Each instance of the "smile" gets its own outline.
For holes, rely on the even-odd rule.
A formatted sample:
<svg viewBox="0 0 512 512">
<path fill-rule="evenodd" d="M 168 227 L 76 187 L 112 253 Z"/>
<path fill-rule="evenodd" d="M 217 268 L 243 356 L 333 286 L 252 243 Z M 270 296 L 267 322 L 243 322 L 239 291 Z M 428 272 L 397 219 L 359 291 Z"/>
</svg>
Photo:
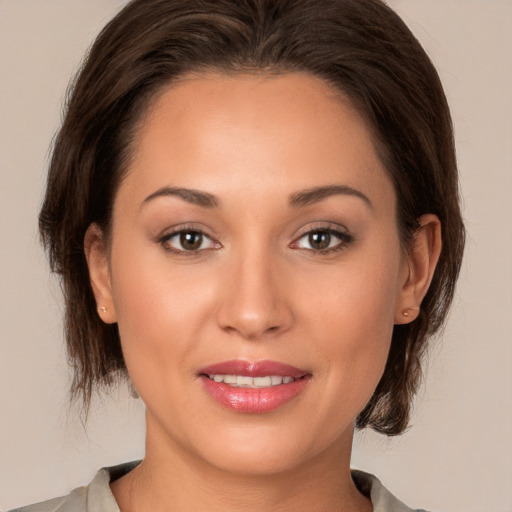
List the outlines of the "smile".
<svg viewBox="0 0 512 512">
<path fill-rule="evenodd" d="M 303 393 L 311 379 L 311 374 L 296 367 L 273 361 L 262 361 L 253 363 L 240 360 L 235 360 L 219 363 L 202 369 L 199 374 L 204 389 L 209 397 L 222 406 L 236 412 L 253 414 L 273 411 L 285 405 Z"/>
<path fill-rule="evenodd" d="M 218 383 L 223 382 L 233 387 L 246 388 L 251 388 L 255 389 L 276 386 L 283 384 L 288 384 L 295 381 L 294 377 L 286 376 L 271 376 L 255 377 L 236 375 L 209 374 L 208 378 Z"/>
</svg>

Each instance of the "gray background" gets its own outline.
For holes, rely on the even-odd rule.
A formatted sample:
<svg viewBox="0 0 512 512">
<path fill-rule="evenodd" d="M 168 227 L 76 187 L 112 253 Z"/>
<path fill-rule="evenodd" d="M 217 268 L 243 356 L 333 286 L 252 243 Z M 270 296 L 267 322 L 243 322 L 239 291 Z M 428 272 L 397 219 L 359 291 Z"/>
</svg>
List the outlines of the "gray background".
<svg viewBox="0 0 512 512">
<path fill-rule="evenodd" d="M 512 2 L 507 0 L 394 0 L 389 2 L 404 18 L 436 63 L 446 88 L 454 116 L 466 220 L 469 233 L 466 257 L 454 309 L 443 336 L 433 345 L 424 386 L 417 401 L 412 429 L 400 438 L 388 440 L 368 432 L 356 437 L 353 465 L 376 473 L 393 492 L 410 505 L 445 512 L 512 512 L 512 228 Z M 62 343 L 60 294 L 55 280 L 50 277 L 37 237 L 36 219 L 44 184 L 49 144 L 59 122 L 66 85 L 96 34 L 124 2 L 120 0 L 0 0 L 0 279 L 2 291 L 0 297 L 0 510 L 60 495 L 89 480 L 99 467 L 143 456 L 143 406 L 122 389 L 112 398 L 94 400 L 87 432 L 67 402 L 68 375 Z"/>
</svg>

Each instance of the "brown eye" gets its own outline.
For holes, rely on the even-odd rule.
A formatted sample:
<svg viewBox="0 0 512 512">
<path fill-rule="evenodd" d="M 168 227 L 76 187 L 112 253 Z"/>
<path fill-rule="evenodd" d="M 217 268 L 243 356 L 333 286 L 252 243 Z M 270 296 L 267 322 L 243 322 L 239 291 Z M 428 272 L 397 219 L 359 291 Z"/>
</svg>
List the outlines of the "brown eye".
<svg viewBox="0 0 512 512">
<path fill-rule="evenodd" d="M 201 251 L 211 249 L 217 249 L 221 247 L 221 245 L 213 240 L 203 232 L 191 229 L 183 229 L 166 235 L 161 238 L 158 242 L 167 250 L 176 253 L 180 253 L 184 255 L 188 253 L 192 254 Z"/>
<path fill-rule="evenodd" d="M 311 249 L 318 250 L 323 250 L 329 248 L 331 241 L 331 233 L 327 231 L 318 231 L 309 233 L 308 237 L 308 241 Z"/>
<path fill-rule="evenodd" d="M 182 248 L 187 251 L 193 251 L 198 250 L 201 246 L 203 242 L 203 237 L 202 233 L 192 231 L 188 232 L 184 232 L 180 233 L 179 241 Z"/>
<path fill-rule="evenodd" d="M 353 242 L 354 238 L 349 232 L 330 228 L 317 228 L 303 234 L 302 236 L 292 243 L 291 247 L 295 249 L 304 249 L 314 253 L 315 252 L 322 254 L 343 249 Z"/>
</svg>

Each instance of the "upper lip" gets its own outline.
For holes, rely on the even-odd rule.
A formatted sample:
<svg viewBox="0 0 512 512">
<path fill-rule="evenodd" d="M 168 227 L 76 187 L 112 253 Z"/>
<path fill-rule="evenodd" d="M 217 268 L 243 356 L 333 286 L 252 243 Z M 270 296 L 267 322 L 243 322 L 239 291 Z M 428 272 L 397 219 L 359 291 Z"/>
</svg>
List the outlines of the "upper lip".
<svg viewBox="0 0 512 512">
<path fill-rule="evenodd" d="M 307 371 L 298 368 L 287 364 L 268 360 L 253 362 L 242 360 L 231 360 L 210 365 L 201 369 L 198 374 L 209 375 L 236 375 L 252 377 L 279 376 L 288 376 L 297 379 L 309 375 Z"/>
</svg>

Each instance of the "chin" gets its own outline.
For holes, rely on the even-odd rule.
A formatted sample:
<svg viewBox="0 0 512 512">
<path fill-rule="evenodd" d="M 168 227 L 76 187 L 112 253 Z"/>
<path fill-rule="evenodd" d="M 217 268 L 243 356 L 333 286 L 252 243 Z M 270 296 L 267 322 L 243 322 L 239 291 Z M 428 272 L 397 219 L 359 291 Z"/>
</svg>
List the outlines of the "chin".
<svg viewBox="0 0 512 512">
<path fill-rule="evenodd" d="M 304 467 L 306 469 L 312 465 L 316 457 L 323 456 L 328 450 L 335 458 L 346 446 L 350 450 L 353 429 L 352 424 L 343 432 L 324 432 L 324 436 L 315 435 L 304 425 L 270 425 L 262 424 L 257 426 L 226 429 L 217 436 L 210 436 L 202 442 L 200 446 L 195 446 L 197 455 L 216 469 L 241 476 L 262 477 L 281 474 Z"/>
<path fill-rule="evenodd" d="M 213 453 L 205 454 L 208 458 L 211 465 L 224 472 L 235 474 L 242 477 L 264 477 L 281 474 L 285 473 L 298 467 L 307 462 L 306 454 L 291 447 L 287 449 L 273 449 L 274 447 L 267 448 L 251 446 L 249 449 L 242 450 L 231 447 L 230 453 Z"/>
</svg>

